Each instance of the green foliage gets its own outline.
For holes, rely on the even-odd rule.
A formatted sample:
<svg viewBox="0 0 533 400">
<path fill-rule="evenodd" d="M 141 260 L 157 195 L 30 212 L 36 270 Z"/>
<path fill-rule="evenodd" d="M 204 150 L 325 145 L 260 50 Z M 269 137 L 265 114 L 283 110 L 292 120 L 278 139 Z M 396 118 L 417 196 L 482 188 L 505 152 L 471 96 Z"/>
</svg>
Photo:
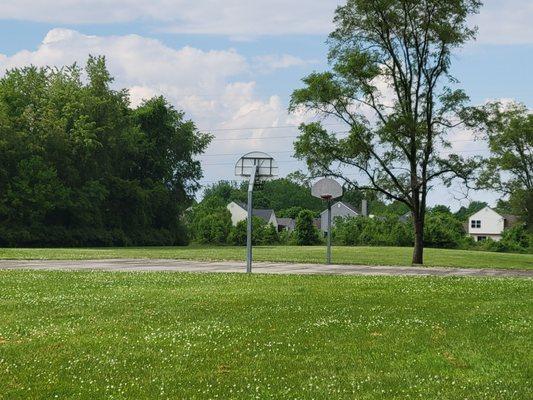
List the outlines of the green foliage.
<svg viewBox="0 0 533 400">
<path fill-rule="evenodd" d="M 187 239 L 180 216 L 191 203 L 202 174 L 200 164 L 194 157 L 203 152 L 210 140 L 210 136 L 199 133 L 196 127 L 162 98 L 150 99 L 134 110 L 130 109 L 127 91 L 110 89 L 112 78 L 106 68 L 104 57 L 90 57 L 86 66 L 87 81 L 81 80 L 82 70 L 76 66 L 57 69 L 30 67 L 8 71 L 0 81 L 0 245 L 7 246 L 133 245 L 184 244 Z"/>
<path fill-rule="evenodd" d="M 289 218 L 296 219 L 300 212 L 306 209 L 303 209 L 305 208 L 298 206 L 294 206 L 296 207 L 289 207 L 291 208 L 281 210 L 277 215 L 278 217 L 285 218 Z"/>
<path fill-rule="evenodd" d="M 226 207 L 231 201 L 239 201 L 243 203 L 247 203 L 247 185 L 243 184 L 239 185 L 235 182 L 224 181 L 220 181 L 207 187 L 204 191 L 202 203 L 200 203 L 202 207 L 214 208 L 219 207 Z"/>
<path fill-rule="evenodd" d="M 275 226 L 271 224 L 267 224 L 264 229 L 263 232 L 263 236 L 261 242 L 261 244 L 266 245 L 272 245 L 279 244 L 280 242 L 280 238 L 277 230 Z"/>
<path fill-rule="evenodd" d="M 443 205 L 436 205 L 430 209 L 430 211 L 432 214 L 439 213 L 447 214 L 451 214 L 451 212 L 450 207 Z"/>
<path fill-rule="evenodd" d="M 476 243 L 476 247 L 488 251 L 504 252 L 527 253 L 533 253 L 533 235 L 527 231 L 525 224 L 519 224 L 509 229 L 505 230 L 500 241 L 492 241 L 490 238 L 484 241 Z"/>
<path fill-rule="evenodd" d="M 518 103 L 505 104 L 497 103 L 490 103 L 484 107 L 484 132 L 488 140 L 491 157 L 484 162 L 484 169 L 477 182 L 479 187 L 484 188 L 495 189 L 510 197 L 510 204 L 515 214 L 522 216 L 524 221 L 528 224 L 529 228 L 533 229 L 529 222 L 533 220 L 533 115 L 525 105 Z"/>
<path fill-rule="evenodd" d="M 218 245 L 227 243 L 228 238 L 232 225 L 230 212 L 226 209 L 220 209 L 205 215 L 199 219 L 195 231 L 195 239 L 202 244 L 218 244 Z"/>
<path fill-rule="evenodd" d="M 425 242 L 428 247 L 447 248 L 454 248 L 459 247 L 465 235 L 465 232 L 462 223 L 447 210 L 437 209 L 438 210 L 433 209 L 426 217 L 424 229 Z"/>
<path fill-rule="evenodd" d="M 312 196 L 309 188 L 303 183 L 297 183 L 285 178 L 265 182 L 261 190 L 254 193 L 254 208 L 261 208 L 272 209 L 276 211 L 286 210 L 295 207 L 300 207 L 304 209 L 308 209 L 314 211 L 322 211 L 323 207 L 322 201 Z"/>
<path fill-rule="evenodd" d="M 282 230 L 279 234 L 279 238 L 280 244 L 285 245 L 296 245 L 296 240 L 295 235 L 293 231 L 286 230 Z"/>
<path fill-rule="evenodd" d="M 298 215 L 296 219 L 295 233 L 296 244 L 301 245 L 314 245 L 320 243 L 320 236 L 318 229 L 313 225 L 314 216 L 313 212 L 309 210 L 302 210 Z"/>
<path fill-rule="evenodd" d="M 393 246 L 412 246 L 413 242 L 413 236 L 411 226 L 408 224 L 400 222 L 397 217 L 393 215 L 376 218 L 363 218 L 359 217 L 351 218 L 340 218 L 335 221 L 335 225 L 333 231 L 333 237 L 336 244 L 345 245 Z"/>
<path fill-rule="evenodd" d="M 242 221 L 238 222 L 236 226 L 232 228 L 228 238 L 228 243 L 233 245 L 240 246 L 245 246 L 247 241 L 247 219 Z M 267 226 L 266 222 L 262 219 L 257 217 L 252 217 L 252 244 L 257 245 L 262 244 L 264 240 L 265 233 Z"/>
</svg>

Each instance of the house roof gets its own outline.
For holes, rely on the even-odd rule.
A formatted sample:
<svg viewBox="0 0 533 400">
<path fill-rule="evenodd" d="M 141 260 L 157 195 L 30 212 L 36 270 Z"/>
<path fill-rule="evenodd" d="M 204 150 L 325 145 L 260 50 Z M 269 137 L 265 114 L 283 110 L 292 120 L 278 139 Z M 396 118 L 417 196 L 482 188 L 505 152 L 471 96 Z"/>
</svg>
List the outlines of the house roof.
<svg viewBox="0 0 533 400">
<path fill-rule="evenodd" d="M 509 214 L 502 214 L 492 208 L 488 206 L 487 206 L 482 209 L 470 215 L 468 218 L 470 218 L 480 212 L 486 209 L 488 209 L 499 215 L 505 219 L 506 223 L 506 228 L 507 226 L 511 227 L 515 225 L 519 222 L 519 217 L 515 215 Z"/>
<path fill-rule="evenodd" d="M 260 218 L 266 221 L 267 222 L 269 222 L 273 214 L 275 214 L 273 209 L 253 209 L 252 214 L 252 215 Z"/>
<path fill-rule="evenodd" d="M 516 225 L 520 222 L 520 218 L 518 216 L 509 214 L 503 214 L 502 216 L 504 217 L 505 221 L 505 228 L 510 228 Z"/>
<path fill-rule="evenodd" d="M 350 210 L 359 215 L 360 215 L 360 211 L 355 207 L 349 203 L 341 201 L 336 201 L 332 206 L 332 208 L 338 205 L 339 204 L 341 204 Z M 328 211 L 326 210 L 325 210 L 320 214 L 322 214 Z"/>
<path fill-rule="evenodd" d="M 291 218 L 277 218 L 278 224 L 278 225 L 286 227 L 294 227 L 295 225 L 295 220 Z"/>
<path fill-rule="evenodd" d="M 252 215 L 256 217 L 260 218 L 267 222 L 269 222 L 273 214 L 275 217 L 275 211 L 271 209 L 253 209 L 252 211 Z M 247 210 L 247 204 L 239 201 L 234 201 L 235 205 L 236 204 L 244 210 Z"/>
</svg>

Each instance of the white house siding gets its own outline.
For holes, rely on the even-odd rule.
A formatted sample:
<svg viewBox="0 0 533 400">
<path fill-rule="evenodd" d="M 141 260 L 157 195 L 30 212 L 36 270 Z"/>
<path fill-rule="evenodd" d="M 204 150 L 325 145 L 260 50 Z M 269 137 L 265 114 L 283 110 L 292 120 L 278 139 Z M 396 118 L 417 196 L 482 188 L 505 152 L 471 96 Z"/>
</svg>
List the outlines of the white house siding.
<svg viewBox="0 0 533 400">
<path fill-rule="evenodd" d="M 477 241 L 481 240 L 484 238 L 490 238 L 496 241 L 501 240 L 503 232 L 505 228 L 505 221 L 504 217 L 488 207 L 486 207 L 468 218 L 468 233 Z M 481 225 L 480 227 L 472 227 L 472 221 L 480 221 Z"/>
<path fill-rule="evenodd" d="M 268 223 L 273 225 L 276 229 L 277 231 L 278 229 L 278 222 L 276 217 L 274 213 L 273 212 Z"/>
<path fill-rule="evenodd" d="M 339 217 L 344 218 L 355 217 L 360 215 L 342 202 L 337 202 L 332 205 L 332 226 L 334 226 L 335 219 Z M 327 222 L 328 214 L 327 209 L 321 213 L 320 217 L 321 221 L 321 228 L 322 232 L 328 232 L 328 226 Z"/>
<path fill-rule="evenodd" d="M 235 226 L 240 222 L 246 220 L 248 215 L 247 210 L 241 205 L 235 202 L 231 202 L 227 207 L 231 214 L 232 225 Z M 278 222 L 276 216 L 274 212 L 269 210 L 263 210 L 253 209 L 253 215 L 262 219 L 269 224 L 272 224 L 278 230 Z"/>
<path fill-rule="evenodd" d="M 231 214 L 232 226 L 236 226 L 239 222 L 247 219 L 247 210 L 244 210 L 241 206 L 234 202 L 232 202 L 228 204 L 227 208 L 230 212 Z"/>
</svg>

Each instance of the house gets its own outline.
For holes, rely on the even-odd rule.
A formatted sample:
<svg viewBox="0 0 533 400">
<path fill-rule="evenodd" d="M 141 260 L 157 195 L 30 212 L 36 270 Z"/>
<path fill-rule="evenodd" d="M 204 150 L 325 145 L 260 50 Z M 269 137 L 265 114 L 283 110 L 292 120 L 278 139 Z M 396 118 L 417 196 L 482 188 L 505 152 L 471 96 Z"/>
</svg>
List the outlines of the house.
<svg viewBox="0 0 533 400">
<path fill-rule="evenodd" d="M 490 207 L 486 207 L 470 216 L 468 220 L 468 235 L 472 237 L 477 241 L 482 241 L 490 238 L 495 241 L 501 240 L 504 230 L 516 225 L 518 218 L 513 215 L 508 215 L 500 214 L 491 208 Z"/>
<path fill-rule="evenodd" d="M 335 220 L 337 218 L 347 218 L 356 217 L 362 215 L 357 209 L 350 204 L 346 202 L 338 201 L 333 204 L 331 208 L 332 212 L 331 216 L 332 220 L 332 226 L 334 226 Z M 328 225 L 327 221 L 328 215 L 328 210 L 324 210 L 320 215 L 320 228 L 322 232 L 327 233 L 328 231 Z"/>
<path fill-rule="evenodd" d="M 296 223 L 295 224 L 295 219 L 291 218 L 277 218 L 278 224 L 278 231 L 286 230 L 290 232 L 294 231 Z"/>
<path fill-rule="evenodd" d="M 247 205 L 240 202 L 234 201 L 229 203 L 227 207 L 231 214 L 231 218 L 233 226 L 236 226 L 238 222 L 242 221 L 247 219 Z M 252 209 L 252 216 L 258 217 L 262 219 L 268 224 L 272 224 L 278 231 L 279 227 L 278 220 L 276 217 L 274 210 L 268 209 Z"/>
</svg>

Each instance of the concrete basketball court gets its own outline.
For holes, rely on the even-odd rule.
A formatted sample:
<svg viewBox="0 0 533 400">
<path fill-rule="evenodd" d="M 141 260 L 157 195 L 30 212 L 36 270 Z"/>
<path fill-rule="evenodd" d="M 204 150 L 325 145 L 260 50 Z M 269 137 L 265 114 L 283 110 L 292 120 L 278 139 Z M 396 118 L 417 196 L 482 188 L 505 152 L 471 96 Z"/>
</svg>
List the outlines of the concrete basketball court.
<svg viewBox="0 0 533 400">
<path fill-rule="evenodd" d="M 114 259 L 112 260 L 58 261 L 52 260 L 33 260 L 29 261 L 13 260 L 0 260 L 0 269 L 7 270 L 56 270 L 69 271 L 84 270 L 137 272 L 182 272 L 205 273 L 244 273 L 246 269 L 244 262 L 208 262 L 181 260 L 135 259 Z M 258 262 L 253 264 L 253 272 L 259 274 L 298 274 L 307 275 L 312 274 L 339 275 L 369 275 L 400 276 L 451 276 L 484 277 L 510 277 L 533 278 L 533 270 L 466 269 L 458 268 L 377 266 L 343 265 L 299 264 L 282 263 Z"/>
</svg>

